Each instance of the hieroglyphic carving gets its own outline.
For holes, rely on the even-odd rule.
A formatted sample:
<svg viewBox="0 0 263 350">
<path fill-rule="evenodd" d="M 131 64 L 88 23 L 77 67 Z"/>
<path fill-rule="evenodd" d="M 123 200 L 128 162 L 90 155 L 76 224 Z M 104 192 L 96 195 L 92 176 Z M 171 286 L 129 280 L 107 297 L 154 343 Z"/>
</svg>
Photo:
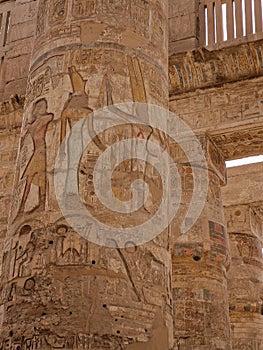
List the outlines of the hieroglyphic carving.
<svg viewBox="0 0 263 350">
<path fill-rule="evenodd" d="M 261 350 L 263 346 L 263 340 L 253 339 L 246 339 L 241 338 L 241 339 L 232 339 L 233 349 L 242 350 Z"/>
<path fill-rule="evenodd" d="M 73 0 L 72 11 L 72 13 L 73 17 L 78 18 L 84 18 L 89 17 L 95 14 L 96 12 L 97 0 L 88 0 L 90 1 L 84 0 Z"/>
<path fill-rule="evenodd" d="M 42 265 L 43 261 L 41 261 L 41 256 L 34 253 L 40 241 L 45 239 L 45 226 L 39 221 L 35 220 L 33 221 L 28 221 L 22 224 L 17 230 L 16 236 L 12 239 L 12 245 L 10 255 L 10 262 L 9 279 L 12 279 L 22 277 L 28 277 L 32 279 L 32 275 L 34 274 L 34 269 L 40 268 L 44 267 Z M 27 280 L 25 284 L 27 289 L 32 288 L 32 281 Z"/>
<path fill-rule="evenodd" d="M 209 179 L 207 197 L 207 208 L 209 211 L 209 215 L 211 220 L 222 224 L 224 223 L 223 216 L 222 200 L 221 195 L 220 186 L 220 182 L 217 175 L 213 173 L 209 173 Z"/>
<path fill-rule="evenodd" d="M 53 247 L 55 256 L 55 261 L 57 265 L 82 265 L 88 263 L 89 251 L 89 246 L 88 241 L 83 238 L 74 232 L 68 225 L 60 223 L 59 225 L 57 222 L 55 229 L 56 236 L 55 237 L 55 242 Z"/>
<path fill-rule="evenodd" d="M 118 13 L 119 16 L 122 13 L 126 13 L 126 12 L 128 9 L 129 1 L 125 0 L 101 0 L 101 6 L 103 13 L 107 14 L 112 13 L 110 14 L 114 14 Z"/>
<path fill-rule="evenodd" d="M 220 179 L 223 184 L 225 184 L 226 180 L 226 170 L 225 161 L 222 155 L 215 145 L 210 141 L 208 143 L 208 155 L 210 162 L 210 164 Z"/>
<path fill-rule="evenodd" d="M 146 38 L 150 37 L 149 36 L 149 30 L 150 12 L 149 1 L 147 0 L 135 0 L 131 2 L 131 25 L 133 26 L 133 30 L 140 35 L 144 36 Z"/>
<path fill-rule="evenodd" d="M 39 3 L 38 9 L 37 22 L 36 32 L 36 36 L 39 37 L 44 33 L 45 27 L 45 19 L 47 8 L 47 4 L 46 0 L 40 0 Z"/>
<path fill-rule="evenodd" d="M 250 263 L 252 259 L 262 259 L 262 250 L 260 242 L 257 238 L 252 236 L 239 234 L 234 235 L 234 236 L 237 243 L 238 252 L 243 259 L 245 263 Z"/>
<path fill-rule="evenodd" d="M 257 155 L 262 153 L 263 135 L 262 127 L 257 127 L 259 128 L 255 128 L 248 130 L 248 128 L 241 130 L 232 130 L 228 132 L 221 133 L 217 135 L 212 136 L 213 139 L 218 148 L 220 149 L 226 160 L 229 159 L 236 159 L 241 158 L 245 156 L 250 156 Z"/>
<path fill-rule="evenodd" d="M 156 5 L 154 6 L 152 18 L 152 34 L 153 40 L 155 43 L 155 44 L 163 46 L 165 42 L 164 37 L 165 34 L 163 28 L 165 27 L 164 24 L 165 19 L 164 17 L 164 13 L 160 5 L 161 4 L 156 3 Z"/>
<path fill-rule="evenodd" d="M 34 80 L 33 78 L 35 74 L 31 74 L 31 79 L 28 84 L 27 90 L 27 94 L 26 103 L 27 105 L 31 102 L 35 100 L 42 95 L 43 95 L 49 92 L 57 85 L 56 82 L 56 77 L 52 76 L 52 71 L 50 66 L 46 66 L 48 67 L 44 67 L 44 71 L 41 71 Z M 57 64 L 57 66 L 60 64 L 61 57 L 59 55 L 56 60 Z M 55 67 L 58 72 L 60 67 L 56 67 Z M 49 62 L 52 63 L 54 62 Z"/>
<path fill-rule="evenodd" d="M 206 48 L 199 48 L 192 51 L 182 57 L 181 54 L 174 54 L 170 59 L 170 78 L 172 91 L 176 94 L 180 92 L 192 90 L 203 87 L 213 86 L 231 81 L 236 81 L 249 76 L 257 76 L 262 75 L 262 40 L 250 42 L 250 45 L 244 44 L 237 46 L 211 51 Z"/>
<path fill-rule="evenodd" d="M 69 335 L 65 336 L 61 336 L 57 334 L 41 335 L 38 332 L 31 337 L 23 337 L 18 340 L 11 336 L 5 339 L 0 344 L 0 350 L 40 350 L 47 349 L 51 350 L 56 349 L 68 349 L 80 350 L 97 349 L 118 350 L 124 350 L 124 344 L 130 344 L 130 339 L 123 337 L 121 338 L 117 336 L 110 336 L 106 335 L 102 337 L 97 335 L 93 336 L 88 334 L 80 333 L 74 336 Z"/>
<path fill-rule="evenodd" d="M 49 22 L 51 25 L 54 24 L 64 21 L 66 17 L 67 13 L 67 0 L 52 0 L 50 1 L 49 18 Z"/>
<path fill-rule="evenodd" d="M 161 105 L 164 103 L 162 102 L 165 98 L 166 95 L 167 97 L 168 92 L 165 87 L 165 82 L 163 76 L 155 69 L 151 67 L 147 68 L 148 67 L 144 67 L 144 74 L 148 76 L 150 81 L 149 82 L 149 94 L 153 99 L 155 104 L 159 104 Z"/>
<path fill-rule="evenodd" d="M 213 259 L 217 260 L 217 261 L 221 259 L 224 261 L 226 256 L 227 248 L 227 239 L 226 230 L 224 226 L 220 224 L 215 222 L 209 221 L 209 233 L 212 244 L 211 247 L 211 254 L 210 258 Z"/>
</svg>

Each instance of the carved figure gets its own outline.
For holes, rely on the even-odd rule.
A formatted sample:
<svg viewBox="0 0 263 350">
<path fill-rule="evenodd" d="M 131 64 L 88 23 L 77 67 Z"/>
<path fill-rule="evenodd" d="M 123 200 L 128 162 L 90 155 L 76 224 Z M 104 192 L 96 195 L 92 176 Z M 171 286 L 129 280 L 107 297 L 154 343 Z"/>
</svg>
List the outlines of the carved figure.
<svg viewBox="0 0 263 350">
<path fill-rule="evenodd" d="M 39 100 L 35 103 L 31 117 L 28 122 L 27 130 L 24 139 L 31 138 L 34 146 L 34 150 L 31 158 L 26 166 L 24 170 L 20 175 L 20 179 L 26 178 L 26 185 L 21 205 L 21 210 L 23 210 L 29 194 L 32 185 L 37 186 L 39 193 L 39 204 L 44 205 L 45 201 L 46 191 L 46 143 L 45 138 L 47 130 L 48 125 L 52 120 L 54 116 L 52 113 L 48 113 L 47 108 L 47 102 L 45 98 Z M 23 140 L 22 142 L 22 148 L 23 146 Z"/>
</svg>

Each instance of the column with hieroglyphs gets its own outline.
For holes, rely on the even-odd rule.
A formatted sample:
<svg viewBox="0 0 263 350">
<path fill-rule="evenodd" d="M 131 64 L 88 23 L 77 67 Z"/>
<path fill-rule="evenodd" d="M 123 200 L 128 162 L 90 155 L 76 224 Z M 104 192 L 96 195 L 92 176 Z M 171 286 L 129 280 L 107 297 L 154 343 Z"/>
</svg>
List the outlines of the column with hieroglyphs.
<svg viewBox="0 0 263 350">
<path fill-rule="evenodd" d="M 172 257 L 172 287 L 174 307 L 174 329 L 175 349 L 186 350 L 192 349 L 205 350 L 218 349 L 231 350 L 231 343 L 226 273 L 229 263 L 229 249 L 220 188 L 226 181 L 226 171 L 224 159 L 217 148 L 208 136 L 199 136 L 199 140 L 203 150 L 206 161 L 207 173 L 207 193 L 199 192 L 199 196 L 204 196 L 202 212 L 195 222 L 186 232 L 182 231 L 180 223 L 186 215 L 193 193 L 195 178 L 194 172 L 196 168 L 202 168 L 201 163 L 190 164 L 183 154 L 179 159 L 182 182 L 184 208 L 180 212 L 178 218 L 171 227 L 173 244 Z M 197 200 L 195 206 L 199 205 Z"/>
<path fill-rule="evenodd" d="M 222 189 L 225 216 L 227 223 L 227 228 L 230 244 L 230 268 L 227 273 L 229 300 L 229 308 L 233 349 L 261 349 L 263 344 L 263 265 L 262 244 L 263 240 L 262 177 L 263 163 L 258 163 L 228 168 L 228 184 Z"/>
<path fill-rule="evenodd" d="M 172 345 L 172 307 L 170 281 L 171 271 L 168 230 L 149 243 L 139 246 L 128 245 L 123 249 L 105 248 L 91 243 L 73 230 L 61 213 L 55 196 L 54 179 L 55 160 L 60 147 L 75 124 L 85 116 L 104 106 L 127 101 L 155 104 L 168 107 L 168 38 L 167 0 L 89 0 L 39 0 L 35 41 L 31 61 L 12 206 L 9 222 L 9 228 L 4 250 L 2 303 L 0 311 L 2 348 L 31 349 L 143 349 L 169 349 Z M 147 220 L 152 214 L 155 196 L 160 197 L 161 186 L 159 179 L 153 176 L 153 171 L 134 159 L 120 164 L 113 187 L 114 192 L 121 201 L 130 200 L 128 176 L 147 179 L 152 195 L 150 201 L 136 213 L 139 220 Z M 92 171 L 100 152 L 104 150 L 102 134 L 99 143 L 87 150 L 78 173 L 79 184 L 85 205 L 96 209 L 97 200 L 94 188 Z M 104 212 L 99 206 L 99 217 L 109 225 L 124 226 L 129 220 L 108 211 Z M 130 127 L 125 125 L 105 136 L 109 142 L 130 132 Z M 144 140 L 152 135 L 151 128 L 132 129 Z M 69 207 L 72 201 L 68 198 Z"/>
<path fill-rule="evenodd" d="M 251 348 L 260 349 L 263 345 L 263 269 L 262 242 L 263 227 L 262 212 L 261 206 L 246 205 L 229 206 L 225 207 L 225 213 L 227 221 L 230 243 L 231 265 L 227 275 L 228 281 L 229 307 L 232 335 L 232 341 L 233 349 Z"/>
</svg>

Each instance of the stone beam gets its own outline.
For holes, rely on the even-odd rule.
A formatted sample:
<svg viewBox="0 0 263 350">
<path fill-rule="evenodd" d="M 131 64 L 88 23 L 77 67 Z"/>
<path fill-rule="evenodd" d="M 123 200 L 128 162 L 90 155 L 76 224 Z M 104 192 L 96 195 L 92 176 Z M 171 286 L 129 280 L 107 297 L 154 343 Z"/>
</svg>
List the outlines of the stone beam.
<svg viewBox="0 0 263 350">
<path fill-rule="evenodd" d="M 169 70 L 171 86 L 170 87 L 170 93 L 171 99 L 177 95 L 186 92 L 194 91 L 197 89 L 202 89 L 210 87 L 221 86 L 224 84 L 238 81 L 254 77 L 258 77 L 263 75 L 263 40 L 260 40 L 248 43 L 211 51 L 204 47 L 197 48 L 191 51 L 176 53 L 170 56 L 169 61 Z"/>
<path fill-rule="evenodd" d="M 223 203 L 225 207 L 233 205 L 239 205 L 248 204 L 252 205 L 256 203 L 260 203 L 263 202 L 263 194 L 262 190 L 263 176 L 263 162 L 259 163 L 227 168 L 227 186 L 223 187 L 222 188 Z"/>
<path fill-rule="evenodd" d="M 263 100 L 262 96 L 263 86 L 263 60 L 263 40 L 220 50 L 209 51 L 204 48 L 197 49 L 193 51 L 174 55 L 170 57 L 170 110 L 181 117 L 195 132 L 208 132 L 226 159 L 234 159 L 242 157 L 261 154 L 263 141 Z"/>
</svg>

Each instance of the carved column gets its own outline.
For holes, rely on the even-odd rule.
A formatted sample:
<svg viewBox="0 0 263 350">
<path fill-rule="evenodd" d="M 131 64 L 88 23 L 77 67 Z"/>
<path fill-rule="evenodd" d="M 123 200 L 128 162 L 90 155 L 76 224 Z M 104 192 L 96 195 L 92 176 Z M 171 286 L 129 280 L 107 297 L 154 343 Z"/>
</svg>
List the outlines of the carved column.
<svg viewBox="0 0 263 350">
<path fill-rule="evenodd" d="M 172 269 L 172 287 L 174 306 L 174 332 L 175 344 L 174 349 L 186 350 L 195 349 L 203 350 L 220 349 L 231 349 L 226 276 L 226 269 L 228 265 L 228 241 L 226 232 L 220 187 L 226 181 L 225 162 L 219 151 L 207 137 L 203 135 L 200 139 L 205 154 L 208 170 L 208 191 L 204 208 L 199 218 L 189 231 L 183 234 L 179 229 L 180 225 L 175 222 L 172 228 L 173 240 Z M 184 202 L 186 206 L 190 202 L 193 181 L 192 168 L 183 158 L 180 162 L 183 181 Z M 181 220 L 186 214 L 182 211 L 179 217 Z"/>
<path fill-rule="evenodd" d="M 262 208 L 251 205 L 244 205 L 234 205 L 225 207 L 225 213 L 230 241 L 231 266 L 227 274 L 229 299 L 230 306 L 229 307 L 232 335 L 232 339 L 233 349 L 237 350 L 244 349 L 261 349 L 263 346 L 263 264 L 262 247 L 263 231 Z"/>
<path fill-rule="evenodd" d="M 144 246 L 113 249 L 96 246 L 75 233 L 60 213 L 55 196 L 53 174 L 55 161 L 58 150 L 67 133 L 79 119 L 107 104 L 129 101 L 151 103 L 168 107 L 168 78 L 167 0 L 60 0 L 39 0 L 36 34 L 30 69 L 12 209 L 10 217 L 9 234 L 5 244 L 2 299 L 4 303 L 0 313 L 2 349 L 9 349 L 112 349 L 169 349 L 172 344 L 172 312 L 170 282 L 171 266 L 167 232 Z M 86 202 L 93 201 L 94 193 L 89 186 L 93 187 L 89 161 L 80 172 L 87 195 Z M 125 189 L 116 183 L 117 192 L 126 199 Z M 120 178 L 126 174 L 125 169 L 131 165 L 124 164 L 120 170 Z M 141 130 L 143 138 L 147 139 L 151 130 Z M 158 183 L 153 181 L 154 193 L 159 193 Z M 116 225 L 120 222 L 114 215 L 109 215 Z M 146 218 L 149 213 L 146 209 L 141 215 Z"/>
</svg>

